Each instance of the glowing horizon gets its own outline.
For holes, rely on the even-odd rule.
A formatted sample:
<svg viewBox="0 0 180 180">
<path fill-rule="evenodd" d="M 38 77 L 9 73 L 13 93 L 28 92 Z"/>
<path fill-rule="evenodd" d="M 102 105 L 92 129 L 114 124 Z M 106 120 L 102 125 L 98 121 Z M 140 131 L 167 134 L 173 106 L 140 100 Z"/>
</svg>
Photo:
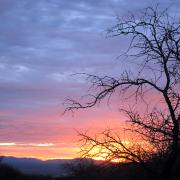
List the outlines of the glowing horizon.
<svg viewBox="0 0 180 180">
<path fill-rule="evenodd" d="M 58 139 L 58 132 L 56 138 L 54 137 L 50 140 L 43 141 L 39 141 L 35 143 L 33 142 L 24 143 L 16 141 L 0 142 L 0 154 L 5 156 L 26 157 L 33 158 L 37 158 L 42 160 L 55 159 L 70 159 L 79 158 L 80 145 L 82 145 L 78 142 L 79 140 L 76 130 L 71 129 L 73 130 L 69 131 L 67 135 L 66 134 L 62 140 L 62 137 Z M 112 125 L 108 125 L 107 121 L 100 121 L 99 128 L 97 123 L 96 122 L 96 127 L 92 128 L 93 124 L 91 125 L 86 124 L 86 130 L 89 130 L 90 134 L 94 135 L 96 133 L 102 132 L 104 129 L 108 127 L 112 129 L 117 129 L 117 125 L 119 124 L 119 128 L 123 126 L 117 120 L 117 123 L 114 119 L 114 128 Z M 85 129 L 83 130 L 83 126 L 82 129 L 78 129 L 84 133 Z M 101 126 L 101 124 L 102 123 L 105 125 Z"/>
</svg>

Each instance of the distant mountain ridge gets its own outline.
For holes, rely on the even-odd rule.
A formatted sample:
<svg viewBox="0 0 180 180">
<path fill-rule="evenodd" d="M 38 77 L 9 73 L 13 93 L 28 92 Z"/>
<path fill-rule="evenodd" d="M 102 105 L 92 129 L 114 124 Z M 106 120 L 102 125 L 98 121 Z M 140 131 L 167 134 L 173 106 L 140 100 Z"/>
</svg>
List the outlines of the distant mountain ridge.
<svg viewBox="0 0 180 180">
<path fill-rule="evenodd" d="M 61 159 L 49 160 L 44 161 L 34 158 L 18 158 L 10 156 L 2 156 L 4 157 L 0 157 L 1 161 L 1 163 L 6 164 L 13 167 L 23 173 L 28 174 L 34 174 L 45 175 L 60 176 L 64 176 L 68 174 L 69 173 L 67 168 L 66 167 L 67 164 L 72 163 L 76 160 Z"/>
</svg>

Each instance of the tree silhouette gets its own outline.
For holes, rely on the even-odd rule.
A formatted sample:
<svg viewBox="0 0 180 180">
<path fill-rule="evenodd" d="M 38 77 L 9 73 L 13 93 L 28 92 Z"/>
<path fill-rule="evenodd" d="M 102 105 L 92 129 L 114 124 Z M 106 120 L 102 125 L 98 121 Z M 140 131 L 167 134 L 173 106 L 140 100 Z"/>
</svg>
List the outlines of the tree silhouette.
<svg viewBox="0 0 180 180">
<path fill-rule="evenodd" d="M 148 144 L 148 148 L 145 148 L 145 144 L 134 142 L 128 144 L 121 139 L 119 134 L 115 134 L 112 130 L 105 130 L 99 137 L 92 137 L 84 133 L 80 133 L 83 142 L 82 151 L 83 156 L 104 156 L 107 160 L 118 159 L 134 162 L 139 164 L 150 172 L 157 174 L 164 179 L 169 179 L 172 175 L 174 165 L 180 154 L 180 135 L 179 131 L 180 119 L 180 51 L 180 26 L 179 19 L 170 16 L 168 9 L 162 11 L 158 7 L 149 7 L 142 11 L 140 17 L 130 14 L 124 18 L 117 18 L 117 25 L 108 30 L 108 36 L 125 36 L 129 42 L 129 46 L 127 50 L 120 58 L 124 60 L 131 59 L 131 61 L 137 65 L 138 69 L 133 73 L 129 68 L 120 74 L 118 78 L 107 76 L 100 77 L 96 75 L 84 74 L 88 80 L 96 90 L 96 94 L 90 94 L 88 100 L 84 103 L 71 99 L 66 99 L 67 106 L 65 111 L 74 111 L 80 109 L 93 107 L 107 97 L 111 97 L 115 92 L 119 92 L 120 96 L 127 96 L 129 98 L 135 98 L 136 103 L 148 101 L 147 95 L 150 91 L 151 94 L 156 93 L 161 100 L 156 106 L 150 108 L 142 113 L 140 109 L 133 107 L 128 109 L 124 108 L 120 110 L 128 116 L 128 122 L 131 126 L 130 130 L 137 134 Z M 154 168 L 146 162 L 158 162 L 158 169 Z M 94 149 L 99 149 L 96 153 L 92 154 Z"/>
</svg>

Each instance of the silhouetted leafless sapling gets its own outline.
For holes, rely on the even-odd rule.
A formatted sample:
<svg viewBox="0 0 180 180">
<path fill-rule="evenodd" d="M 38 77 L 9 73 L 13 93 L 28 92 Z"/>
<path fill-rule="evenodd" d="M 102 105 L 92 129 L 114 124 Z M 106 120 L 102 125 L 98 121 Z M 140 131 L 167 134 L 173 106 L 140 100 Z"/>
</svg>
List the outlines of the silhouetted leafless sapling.
<svg viewBox="0 0 180 180">
<path fill-rule="evenodd" d="M 134 63 L 138 64 L 139 69 L 133 74 L 129 69 L 120 74 L 118 78 L 107 76 L 100 77 L 96 75 L 86 74 L 87 79 L 92 85 L 96 89 L 96 93 L 90 95 L 91 98 L 86 103 L 82 103 L 73 99 L 67 99 L 65 102 L 67 106 L 65 111 L 74 111 L 80 109 L 93 107 L 107 97 L 111 97 L 115 92 L 119 92 L 120 96 L 125 96 L 127 92 L 131 92 L 131 97 L 135 98 L 137 102 L 140 101 L 146 100 L 146 93 L 149 92 L 158 94 L 158 97 L 161 97 L 161 102 L 155 107 L 143 114 L 135 108 L 123 109 L 120 110 L 128 115 L 128 122 L 131 126 L 130 130 L 137 134 L 149 144 L 149 148 L 147 148 L 142 144 L 135 142 L 128 144 L 121 139 L 119 134 L 117 134 L 110 130 L 104 131 L 100 136 L 92 137 L 85 133 L 79 133 L 84 143 L 82 147 L 82 153 L 84 157 L 103 156 L 108 160 L 119 159 L 137 163 L 151 172 L 159 174 L 162 178 L 167 179 L 171 176 L 173 167 L 180 154 L 180 135 L 179 131 L 180 119 L 180 55 L 179 51 L 180 39 L 180 26 L 179 19 L 172 17 L 168 14 L 168 9 L 162 11 L 157 7 L 147 7 L 142 13 L 139 18 L 132 14 L 123 18 L 117 18 L 117 24 L 108 31 L 108 36 L 125 36 L 131 39 L 128 49 L 120 58 L 130 58 Z M 157 160 L 161 162 L 160 167 L 156 171 L 146 164 L 149 162 Z"/>
</svg>

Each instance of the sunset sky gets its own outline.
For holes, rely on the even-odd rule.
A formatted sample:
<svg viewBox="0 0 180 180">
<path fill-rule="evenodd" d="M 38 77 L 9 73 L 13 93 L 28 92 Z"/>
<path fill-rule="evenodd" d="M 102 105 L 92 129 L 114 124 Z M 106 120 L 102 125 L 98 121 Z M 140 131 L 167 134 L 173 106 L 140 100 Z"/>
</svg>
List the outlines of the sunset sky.
<svg viewBox="0 0 180 180">
<path fill-rule="evenodd" d="M 118 112 L 118 106 L 122 104 L 116 98 L 112 99 L 110 107 L 105 103 L 91 109 L 77 112 L 73 115 L 68 113 L 62 116 L 64 108 L 62 104 L 66 97 L 73 97 L 77 99 L 87 92 L 88 85 L 84 79 L 80 76 L 72 76 L 72 74 L 79 73 L 87 73 L 101 75 L 107 74 L 116 76 L 126 65 L 117 60 L 118 55 L 126 49 L 127 40 L 123 38 L 105 38 L 105 30 L 116 24 L 116 16 L 124 16 L 130 11 L 135 13 L 147 6 L 159 3 L 160 7 L 168 7 L 171 5 L 174 12 L 178 12 L 180 5 L 180 0 L 75 0 L 0 0 L 0 107 L 0 155 L 4 155 L 22 157 L 34 157 L 43 159 L 62 158 L 72 158 L 77 157 L 79 146 L 76 130 L 87 130 L 91 133 L 99 132 L 106 128 L 122 129 L 125 117 Z"/>
</svg>

